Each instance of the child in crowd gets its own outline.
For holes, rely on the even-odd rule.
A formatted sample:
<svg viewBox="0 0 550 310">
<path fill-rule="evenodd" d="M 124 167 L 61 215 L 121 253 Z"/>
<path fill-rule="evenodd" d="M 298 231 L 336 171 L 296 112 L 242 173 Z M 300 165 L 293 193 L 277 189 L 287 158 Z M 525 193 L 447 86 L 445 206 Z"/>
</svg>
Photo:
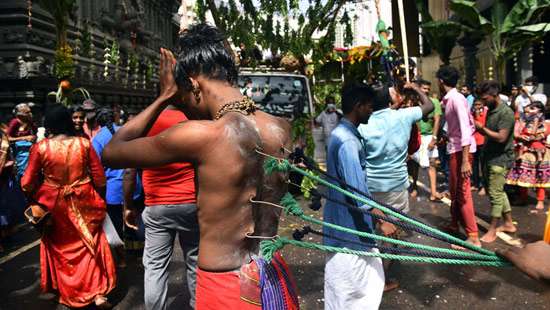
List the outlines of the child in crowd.
<svg viewBox="0 0 550 310">
<path fill-rule="evenodd" d="M 525 112 L 522 117 L 523 124 L 517 127 L 518 132 L 514 133 L 518 141 L 517 146 L 518 157 L 521 157 L 526 151 L 530 151 L 534 152 L 538 163 L 542 162 L 546 148 L 545 144 L 546 140 L 545 130 L 545 123 L 543 111 L 544 111 L 544 106 L 539 100 L 525 107 Z"/>
<path fill-rule="evenodd" d="M 485 195 L 485 190 L 483 186 L 482 177 L 482 167 L 481 156 L 485 142 L 485 136 L 476 130 L 474 134 L 477 146 L 476 152 L 474 155 L 474 160 L 472 176 L 472 181 L 473 185 L 472 190 L 479 190 L 478 195 L 482 196 Z M 484 125 L 486 124 L 487 110 L 488 110 L 478 98 L 474 102 L 472 109 L 472 112 L 475 122 L 478 122 Z"/>
<path fill-rule="evenodd" d="M 541 101 L 536 101 L 524 107 L 524 112 L 516 124 L 514 131 L 516 142 L 516 160 L 507 178 L 507 184 L 520 186 L 520 198 L 522 203 L 526 203 L 528 195 L 527 188 L 536 188 L 537 205 L 533 213 L 544 210 L 545 189 L 550 187 L 550 152 L 545 152 L 547 135 L 545 126 L 544 107 Z"/>
</svg>

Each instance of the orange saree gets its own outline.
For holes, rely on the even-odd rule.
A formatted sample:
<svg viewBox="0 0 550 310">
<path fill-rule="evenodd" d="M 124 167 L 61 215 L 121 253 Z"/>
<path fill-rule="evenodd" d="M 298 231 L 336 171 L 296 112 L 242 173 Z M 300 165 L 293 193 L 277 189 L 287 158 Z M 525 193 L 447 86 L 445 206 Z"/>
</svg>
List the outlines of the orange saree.
<svg viewBox="0 0 550 310">
<path fill-rule="evenodd" d="M 64 140 L 46 139 L 34 145 L 30 151 L 29 165 L 21 181 L 22 189 L 29 197 L 47 207 L 51 213 L 53 222 L 52 228 L 42 236 L 40 252 L 41 286 L 44 292 L 52 290 L 58 291 L 60 297 L 59 302 L 71 307 L 82 307 L 92 303 L 96 297 L 106 295 L 116 286 L 116 269 L 102 225 L 106 211 L 106 204 L 94 188 L 105 187 L 105 178 L 100 161 L 87 138 L 73 137 Z"/>
</svg>

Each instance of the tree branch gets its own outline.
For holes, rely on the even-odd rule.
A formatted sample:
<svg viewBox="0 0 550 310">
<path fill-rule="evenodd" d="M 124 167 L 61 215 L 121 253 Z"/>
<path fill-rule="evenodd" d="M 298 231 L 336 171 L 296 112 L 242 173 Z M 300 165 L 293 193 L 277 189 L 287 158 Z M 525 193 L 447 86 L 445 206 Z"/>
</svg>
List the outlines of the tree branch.
<svg viewBox="0 0 550 310">
<path fill-rule="evenodd" d="M 226 33 L 227 29 L 223 29 L 221 28 L 222 26 L 221 20 L 219 14 L 218 8 L 217 8 L 214 0 L 206 0 L 206 1 L 208 8 L 210 11 L 214 20 L 215 25 L 224 33 Z"/>
<path fill-rule="evenodd" d="M 338 5 L 331 13 L 331 8 L 333 8 L 336 3 L 336 0 L 329 0 L 321 10 L 323 12 L 317 20 L 318 21 L 317 25 L 308 25 L 310 26 L 307 32 L 303 32 L 305 37 L 311 37 L 315 31 L 319 29 L 323 29 L 334 22 L 339 12 L 343 6 L 347 1 L 339 0 Z M 309 22 L 312 23 L 311 19 Z"/>
</svg>

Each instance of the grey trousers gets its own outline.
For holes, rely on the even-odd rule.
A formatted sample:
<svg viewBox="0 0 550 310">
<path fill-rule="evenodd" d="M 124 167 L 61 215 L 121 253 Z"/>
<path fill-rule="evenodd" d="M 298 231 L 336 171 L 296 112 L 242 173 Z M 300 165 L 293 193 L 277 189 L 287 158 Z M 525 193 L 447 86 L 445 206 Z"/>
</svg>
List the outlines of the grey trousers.
<svg viewBox="0 0 550 310">
<path fill-rule="evenodd" d="M 196 271 L 198 255 L 199 231 L 197 216 L 197 208 L 195 204 L 184 204 L 180 205 L 158 205 L 146 207 L 142 214 L 143 222 L 145 226 L 145 244 L 143 256 L 144 273 L 144 290 L 145 308 L 152 310 L 162 310 L 167 308 L 166 304 L 168 287 L 168 267 L 173 253 L 175 236 L 177 232 L 185 260 L 187 281 L 190 297 L 190 305 L 193 309 L 195 305 Z"/>
<path fill-rule="evenodd" d="M 407 189 L 402 191 L 390 192 L 371 192 L 371 194 L 377 201 L 384 202 L 389 205 L 407 214 L 408 214 L 410 210 L 409 205 L 409 194 Z"/>
</svg>

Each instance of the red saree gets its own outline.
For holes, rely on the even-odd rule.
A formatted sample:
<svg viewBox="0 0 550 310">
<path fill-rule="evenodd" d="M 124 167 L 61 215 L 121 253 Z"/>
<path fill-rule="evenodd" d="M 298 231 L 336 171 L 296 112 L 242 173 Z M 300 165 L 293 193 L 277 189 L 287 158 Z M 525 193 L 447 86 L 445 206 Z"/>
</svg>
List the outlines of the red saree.
<svg viewBox="0 0 550 310">
<path fill-rule="evenodd" d="M 87 138 L 73 137 L 63 140 L 45 139 L 31 148 L 28 167 L 20 183 L 25 193 L 48 208 L 52 215 L 53 226 L 41 239 L 41 287 L 44 292 L 52 290 L 58 291 L 60 298 L 59 302 L 72 307 L 82 307 L 94 302 L 95 297 L 106 295 L 116 286 L 116 269 L 102 225 L 106 211 L 105 203 L 94 188 L 105 187 L 105 178 L 100 161 Z"/>
</svg>

